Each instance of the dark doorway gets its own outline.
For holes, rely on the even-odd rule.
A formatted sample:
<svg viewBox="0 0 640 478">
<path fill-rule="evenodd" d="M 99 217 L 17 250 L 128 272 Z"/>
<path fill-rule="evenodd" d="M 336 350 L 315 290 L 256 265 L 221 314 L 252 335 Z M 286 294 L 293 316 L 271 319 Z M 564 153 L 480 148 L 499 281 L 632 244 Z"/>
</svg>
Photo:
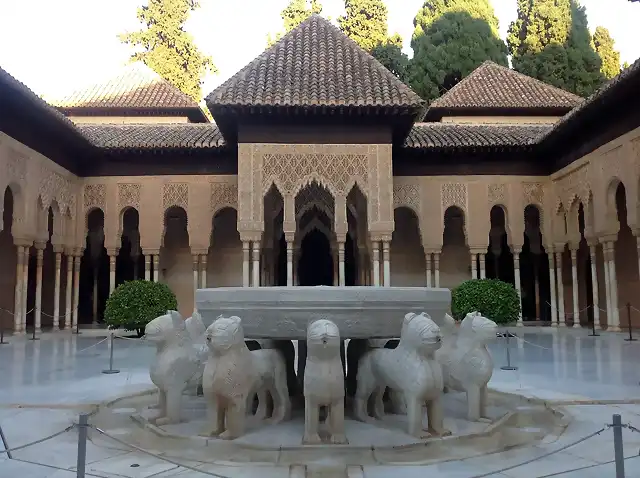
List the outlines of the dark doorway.
<svg viewBox="0 0 640 478">
<path fill-rule="evenodd" d="M 329 286 L 333 285 L 334 276 L 332 255 L 329 241 L 324 234 L 317 230 L 313 230 L 306 235 L 302 241 L 301 248 L 301 256 L 299 260 L 298 269 L 299 285 L 304 286 L 311 286 L 324 285 Z"/>
</svg>

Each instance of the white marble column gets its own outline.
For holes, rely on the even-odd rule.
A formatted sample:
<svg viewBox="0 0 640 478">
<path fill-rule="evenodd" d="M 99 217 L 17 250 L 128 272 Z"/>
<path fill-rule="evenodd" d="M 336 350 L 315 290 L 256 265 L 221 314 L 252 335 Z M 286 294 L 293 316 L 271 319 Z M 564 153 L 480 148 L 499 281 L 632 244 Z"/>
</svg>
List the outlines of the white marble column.
<svg viewBox="0 0 640 478">
<path fill-rule="evenodd" d="M 243 287 L 250 287 L 250 251 L 251 253 L 250 245 L 251 245 L 250 241 L 243 241 L 242 244 L 242 253 L 243 251 L 242 260 L 243 258 L 242 267 Z"/>
<path fill-rule="evenodd" d="M 520 264 L 520 249 L 514 248 L 513 252 L 514 264 L 514 268 L 515 288 L 518 295 L 521 307 L 522 309 L 522 296 L 521 287 Z M 522 327 L 523 321 L 522 310 L 519 315 L 517 325 Z"/>
<path fill-rule="evenodd" d="M 486 260 L 485 256 L 487 256 L 483 253 L 482 253 L 478 255 L 479 259 L 480 275 L 480 279 L 486 279 Z"/>
<path fill-rule="evenodd" d="M 154 254 L 152 255 L 153 267 L 153 281 L 155 282 L 159 282 L 159 254 Z"/>
<path fill-rule="evenodd" d="M 373 286 L 380 286 L 380 246 L 379 242 L 375 241 L 372 245 L 373 253 L 373 265 L 372 263 L 373 271 Z"/>
<path fill-rule="evenodd" d="M 287 286 L 292 288 L 293 284 L 293 240 L 288 238 L 286 240 L 286 248 L 287 282 Z"/>
<path fill-rule="evenodd" d="M 109 264 L 109 295 L 111 295 L 115 289 L 116 285 L 116 268 L 117 250 L 108 250 Z"/>
<path fill-rule="evenodd" d="M 16 280 L 14 292 L 14 333 L 23 333 L 21 316 L 22 306 L 22 286 L 23 272 L 24 246 L 18 245 L 17 250 Z"/>
<path fill-rule="evenodd" d="M 566 326 L 565 312 L 564 297 L 564 288 L 562 268 L 562 252 L 556 252 L 556 271 L 558 291 L 558 324 L 561 328 Z"/>
<path fill-rule="evenodd" d="M 609 274 L 611 301 L 611 314 L 612 318 L 611 325 L 612 331 L 620 331 L 619 300 L 618 296 L 617 277 L 615 259 L 615 242 L 608 242 L 609 256 Z"/>
<path fill-rule="evenodd" d="M 609 275 L 608 252 L 606 248 L 606 243 L 602 244 L 603 253 L 603 257 L 605 288 L 605 306 L 607 318 L 607 328 L 609 329 L 612 324 L 611 301 L 610 276 Z"/>
<path fill-rule="evenodd" d="M 470 253 L 471 261 L 471 278 L 474 279 L 478 279 L 478 277 L 477 258 L 478 254 L 474 253 Z"/>
<path fill-rule="evenodd" d="M 573 312 L 573 328 L 580 328 L 580 320 L 579 315 L 580 311 L 579 306 L 579 301 L 577 269 L 577 250 L 573 247 L 570 251 L 572 270 L 572 290 Z"/>
<path fill-rule="evenodd" d="M 36 286 L 35 305 L 34 324 L 36 333 L 41 333 L 41 318 L 42 296 L 42 276 L 44 248 L 46 244 L 37 243 L 36 246 Z"/>
<path fill-rule="evenodd" d="M 58 246 L 54 246 L 55 259 L 54 294 L 53 326 L 53 330 L 60 330 L 60 300 L 61 278 L 62 253 L 62 249 Z"/>
<path fill-rule="evenodd" d="M 67 250 L 65 254 L 66 266 L 65 310 L 65 316 L 63 330 L 68 330 L 71 326 L 73 303 L 72 305 L 73 289 L 73 266 L 74 258 L 72 250 Z"/>
<path fill-rule="evenodd" d="M 208 255 L 206 254 L 201 254 L 200 257 L 200 287 L 203 289 L 207 288 L 207 265 Z"/>
<path fill-rule="evenodd" d="M 598 284 L 596 255 L 597 249 L 597 244 L 589 244 L 591 264 L 592 293 L 594 328 L 600 328 L 599 291 Z"/>
<path fill-rule="evenodd" d="M 438 288 L 440 287 L 440 273 L 439 269 L 440 253 L 434 253 L 433 258 L 434 256 L 434 273 L 435 287 Z"/>
<path fill-rule="evenodd" d="M 260 258 L 261 246 L 260 241 L 254 241 L 252 251 L 252 287 L 260 287 Z"/>
<path fill-rule="evenodd" d="M 338 258 L 339 280 L 339 286 L 346 286 L 345 261 L 345 242 L 341 240 L 338 244 Z"/>
<path fill-rule="evenodd" d="M 22 307 L 21 314 L 22 330 L 26 332 L 26 326 L 28 310 L 28 288 L 29 266 L 31 251 L 31 246 L 26 246 L 24 249 L 23 263 L 22 280 Z"/>
<path fill-rule="evenodd" d="M 428 288 L 432 287 L 432 254 L 431 252 L 427 252 L 426 254 L 425 252 L 426 272 L 426 285 Z"/>
<path fill-rule="evenodd" d="M 79 252 L 74 255 L 74 259 L 73 296 L 74 294 L 73 303 L 73 310 L 72 327 L 76 327 L 78 323 L 79 292 L 80 267 L 81 263 L 81 255 L 83 255 Z"/>
<path fill-rule="evenodd" d="M 144 274 L 144 278 L 147 282 L 151 280 L 151 269 L 152 255 L 148 254 L 144 254 L 144 268 L 145 266 Z"/>
<path fill-rule="evenodd" d="M 199 254 L 192 254 L 192 268 L 193 284 L 194 298 L 196 292 L 199 287 Z"/>
<path fill-rule="evenodd" d="M 383 263 L 383 284 L 386 288 L 391 286 L 390 256 L 390 241 L 382 241 Z"/>
<path fill-rule="evenodd" d="M 556 275 L 555 277 L 556 269 L 554 259 L 554 253 L 552 252 L 547 253 L 549 266 L 550 290 L 551 312 L 551 325 L 557 327 L 558 325 L 558 312 L 557 307 L 556 284 Z M 551 251 L 551 248 L 548 249 Z"/>
</svg>

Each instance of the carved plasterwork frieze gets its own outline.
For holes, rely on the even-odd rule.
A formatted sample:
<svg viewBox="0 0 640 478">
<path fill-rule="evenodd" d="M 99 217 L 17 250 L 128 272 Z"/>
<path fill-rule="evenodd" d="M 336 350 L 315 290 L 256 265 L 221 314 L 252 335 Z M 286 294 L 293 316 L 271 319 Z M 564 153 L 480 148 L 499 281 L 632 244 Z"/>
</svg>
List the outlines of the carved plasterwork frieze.
<svg viewBox="0 0 640 478">
<path fill-rule="evenodd" d="M 84 209 L 86 210 L 94 208 L 99 208 L 105 211 L 106 197 L 106 188 L 104 184 L 88 184 L 84 186 L 83 200 L 84 202 Z"/>
<path fill-rule="evenodd" d="M 536 182 L 527 182 L 522 184 L 523 198 L 523 203 L 525 207 L 530 204 L 543 205 L 544 201 L 544 187 L 542 183 Z"/>
<path fill-rule="evenodd" d="M 188 183 L 166 183 L 163 188 L 163 207 L 165 210 L 171 207 L 180 207 L 187 211 L 188 211 Z"/>
<path fill-rule="evenodd" d="M 132 207 L 139 211 L 140 207 L 141 184 L 137 183 L 118 183 L 118 203 L 119 211 L 126 207 Z"/>
<path fill-rule="evenodd" d="M 468 204 L 467 185 L 463 183 L 444 183 L 441 187 L 441 196 L 442 214 L 451 206 L 456 206 L 463 210 L 466 214 L 468 210 Z"/>
<path fill-rule="evenodd" d="M 332 223 L 333 222 L 335 207 L 335 200 L 328 190 L 321 186 L 317 182 L 313 182 L 307 186 L 302 188 L 296 197 L 295 206 L 296 218 L 299 220 L 301 216 L 314 207 L 325 213 Z"/>
<path fill-rule="evenodd" d="M 498 204 L 502 205 L 506 205 L 507 197 L 506 184 L 494 183 L 496 184 L 489 184 L 487 187 L 487 193 L 488 201 L 489 205 L 494 205 Z"/>
<path fill-rule="evenodd" d="M 584 204 L 588 204 L 590 193 L 590 186 L 588 178 L 588 166 L 586 164 L 571 172 L 559 179 L 556 183 L 556 190 L 558 198 L 557 209 L 561 202 L 567 209 L 577 200 Z"/>
<path fill-rule="evenodd" d="M 8 183 L 15 182 L 21 185 L 23 185 L 26 178 L 27 170 L 27 164 L 28 158 L 19 152 L 9 148 L 8 160 L 6 166 L 6 182 Z"/>
<path fill-rule="evenodd" d="M 41 169 L 41 179 L 39 187 L 39 193 L 44 207 L 48 208 L 55 199 L 59 208 L 63 213 L 70 209 L 72 193 L 72 186 L 70 181 L 58 173 L 51 170 L 43 166 Z"/>
<path fill-rule="evenodd" d="M 394 209 L 400 207 L 407 207 L 411 209 L 419 215 L 421 208 L 421 189 L 419 184 L 394 184 L 393 189 L 393 205 Z"/>
<path fill-rule="evenodd" d="M 238 188 L 237 184 L 232 184 L 224 182 L 212 182 L 211 184 L 210 207 L 214 213 L 226 207 L 231 207 L 237 210 L 238 198 Z"/>
</svg>

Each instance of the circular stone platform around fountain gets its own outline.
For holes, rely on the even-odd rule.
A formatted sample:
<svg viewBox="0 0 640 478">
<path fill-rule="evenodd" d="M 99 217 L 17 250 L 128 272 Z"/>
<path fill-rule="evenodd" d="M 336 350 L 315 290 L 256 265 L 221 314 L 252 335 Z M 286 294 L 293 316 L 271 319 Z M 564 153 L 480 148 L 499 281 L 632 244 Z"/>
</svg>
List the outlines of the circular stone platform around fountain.
<svg viewBox="0 0 640 478">
<path fill-rule="evenodd" d="M 489 412 L 491 423 L 468 422 L 465 417 L 466 403 L 464 394 L 450 393 L 445 395 L 445 425 L 453 434 L 444 438 L 415 439 L 406 433 L 406 416 L 390 415 L 376 425 L 363 423 L 350 418 L 350 409 L 345 410 L 347 415 L 345 426 L 349 445 L 301 445 L 304 423 L 302 410 L 294 410 L 292 420 L 275 425 L 248 418 L 248 430 L 244 436 L 232 441 L 201 437 L 199 433 L 205 428 L 206 407 L 204 397 L 183 396 L 184 423 L 158 427 L 146 420 L 154 412 L 148 408 L 157 402 L 157 393 L 150 392 L 142 395 L 124 397 L 99 407 L 92 419 L 92 423 L 111 435 L 134 445 L 170 456 L 196 460 L 287 465 L 327 461 L 348 465 L 397 464 L 427 464 L 467 458 L 552 439 L 560 435 L 568 424 L 569 418 L 565 413 L 516 395 L 491 392 L 489 398 Z"/>
</svg>

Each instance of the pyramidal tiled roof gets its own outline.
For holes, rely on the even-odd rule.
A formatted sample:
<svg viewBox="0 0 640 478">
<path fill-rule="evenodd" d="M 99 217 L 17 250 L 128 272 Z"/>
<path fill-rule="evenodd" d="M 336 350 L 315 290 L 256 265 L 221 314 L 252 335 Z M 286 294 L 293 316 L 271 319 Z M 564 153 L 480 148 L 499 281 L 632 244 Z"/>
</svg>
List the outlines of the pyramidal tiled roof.
<svg viewBox="0 0 640 478">
<path fill-rule="evenodd" d="M 444 95 L 430 103 L 430 109 L 558 109 L 568 111 L 583 102 L 583 98 L 490 61 L 486 61 Z"/>
<path fill-rule="evenodd" d="M 197 103 L 190 97 L 175 87 L 142 62 L 135 62 L 126 66 L 116 74 L 108 79 L 88 87 L 80 89 L 61 99 L 51 102 L 57 107 L 67 113 L 77 109 L 108 109 L 131 110 L 151 110 L 155 111 L 168 110 L 199 110 Z"/>
<path fill-rule="evenodd" d="M 312 15 L 215 90 L 207 98 L 207 103 L 212 112 L 218 107 L 257 107 L 346 108 L 354 107 L 391 108 L 404 107 L 415 111 L 415 116 L 422 116 L 425 102 L 374 58 L 327 20 L 318 15 Z"/>
</svg>

